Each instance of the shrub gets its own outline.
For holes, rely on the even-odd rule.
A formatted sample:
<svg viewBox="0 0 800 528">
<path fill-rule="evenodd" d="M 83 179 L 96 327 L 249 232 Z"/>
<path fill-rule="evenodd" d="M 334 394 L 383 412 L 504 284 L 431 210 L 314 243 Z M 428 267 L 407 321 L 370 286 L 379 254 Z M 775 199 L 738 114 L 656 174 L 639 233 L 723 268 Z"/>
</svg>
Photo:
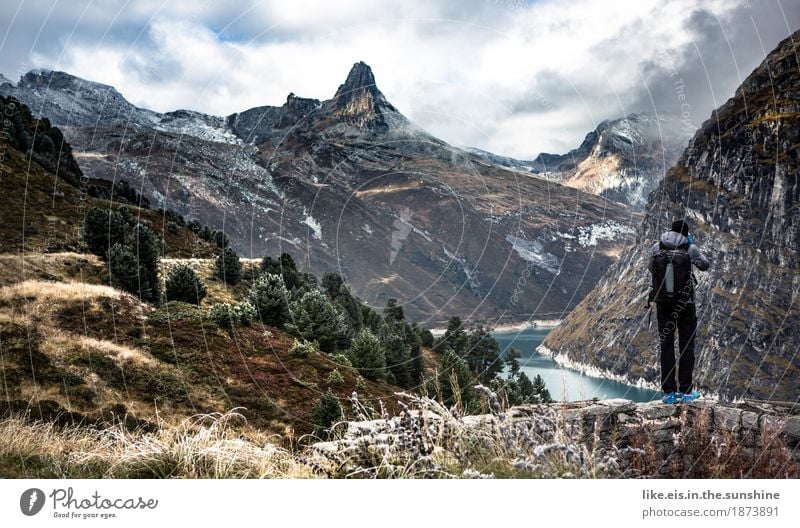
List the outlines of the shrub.
<svg viewBox="0 0 800 528">
<path fill-rule="evenodd" d="M 287 321 L 289 316 L 288 293 L 282 277 L 271 273 L 263 273 L 256 280 L 250 289 L 248 293 L 247 299 L 255 309 L 260 320 L 266 324 L 278 327 L 282 327 Z"/>
<path fill-rule="evenodd" d="M 366 378 L 373 380 L 383 379 L 386 375 L 386 360 L 385 353 L 379 339 L 368 329 L 364 328 L 353 341 L 349 355 L 352 359 L 352 364 Z"/>
<path fill-rule="evenodd" d="M 335 354 L 332 359 L 335 363 L 344 367 L 352 368 L 352 363 L 350 359 L 347 354 L 340 352 Z"/>
<path fill-rule="evenodd" d="M 228 284 L 237 284 L 241 279 L 242 265 L 236 251 L 227 246 L 222 253 L 216 258 L 215 265 L 215 276 L 222 280 Z"/>
<path fill-rule="evenodd" d="M 197 305 L 199 305 L 207 293 L 206 289 L 202 282 L 195 272 L 190 266 L 182 264 L 174 267 L 169 273 L 165 286 L 165 292 L 167 301 L 181 301 Z"/>
<path fill-rule="evenodd" d="M 342 374 L 338 369 L 333 369 L 335 370 L 331 371 L 326 381 L 330 384 L 343 384 L 345 380 Z"/>
<path fill-rule="evenodd" d="M 313 410 L 312 419 L 314 426 L 314 434 L 320 437 L 330 437 L 332 426 L 344 418 L 343 410 L 338 398 L 329 389 L 321 396 L 320 400 Z"/>
<path fill-rule="evenodd" d="M 302 295 L 300 299 L 291 304 L 291 321 L 287 326 L 288 330 L 308 340 L 318 340 L 321 351 L 330 352 L 335 350 L 338 341 L 347 334 L 347 325 L 344 317 L 340 310 L 319 290 L 311 290 Z"/>
<path fill-rule="evenodd" d="M 305 340 L 294 339 L 292 347 L 289 349 L 289 353 L 292 355 L 305 358 L 319 350 L 318 343 L 314 342 L 310 342 Z"/>
<path fill-rule="evenodd" d="M 210 318 L 220 326 L 225 327 L 231 327 L 237 325 L 242 325 L 249 326 L 256 318 L 256 310 L 249 302 L 245 301 L 237 304 L 222 303 L 218 303 L 213 306 L 210 312 Z"/>
</svg>

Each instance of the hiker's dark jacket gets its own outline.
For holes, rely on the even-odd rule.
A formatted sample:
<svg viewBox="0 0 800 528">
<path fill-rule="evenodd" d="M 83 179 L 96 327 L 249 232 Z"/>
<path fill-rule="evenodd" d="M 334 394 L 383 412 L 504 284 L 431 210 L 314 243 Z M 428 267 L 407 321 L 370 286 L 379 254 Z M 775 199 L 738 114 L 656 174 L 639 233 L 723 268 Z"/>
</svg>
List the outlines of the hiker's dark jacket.
<svg viewBox="0 0 800 528">
<path fill-rule="evenodd" d="M 664 249 L 673 250 L 681 246 L 688 244 L 688 239 L 680 233 L 672 230 L 663 233 L 659 242 L 657 242 L 652 246 L 651 257 L 648 264 L 648 268 L 652 273 L 653 269 L 653 257 L 659 254 L 663 243 Z M 693 265 L 701 271 L 708 270 L 711 263 L 696 244 L 690 244 L 688 248 L 687 252 Z M 692 290 L 692 301 L 694 292 Z"/>
</svg>

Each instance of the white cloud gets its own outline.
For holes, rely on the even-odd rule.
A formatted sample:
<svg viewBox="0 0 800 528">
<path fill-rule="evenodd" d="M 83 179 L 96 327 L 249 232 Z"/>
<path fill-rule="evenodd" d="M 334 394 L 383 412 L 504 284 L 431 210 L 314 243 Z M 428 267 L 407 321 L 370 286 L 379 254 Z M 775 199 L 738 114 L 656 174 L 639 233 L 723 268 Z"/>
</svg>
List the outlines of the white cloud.
<svg viewBox="0 0 800 528">
<path fill-rule="evenodd" d="M 577 145 L 600 120 L 647 108 L 648 75 L 641 66 L 662 67 L 671 60 L 679 69 L 689 62 L 698 37 L 692 25 L 699 7 L 725 23 L 733 17 L 750 17 L 739 2 L 727 0 L 641 0 L 622 2 L 585 0 L 570 2 L 543 1 L 524 4 L 518 0 L 416 2 L 392 0 L 386 2 L 342 1 L 190 3 L 147 0 L 121 6 L 119 19 L 145 30 L 141 35 L 121 36 L 114 25 L 108 33 L 109 17 L 98 17 L 92 30 L 75 23 L 76 33 L 54 54 L 51 49 L 34 50 L 32 65 L 60 69 L 85 78 L 114 85 L 132 102 L 161 111 L 186 108 L 222 115 L 265 104 L 281 105 L 289 92 L 322 99 L 331 97 L 353 63 L 362 59 L 373 67 L 379 87 L 399 109 L 425 129 L 456 145 L 468 145 L 526 159 L 542 151 L 562 152 Z M 723 98 L 731 95 L 739 80 L 728 70 L 714 80 Z M 768 39 L 775 42 L 790 31 L 773 25 Z M 758 54 L 738 59 L 737 66 L 752 68 Z M 659 101 L 671 98 L 670 89 L 662 87 Z M 703 93 L 705 104 L 697 111 L 708 114 L 711 104 Z M 733 56 L 713 58 L 732 65 Z M 68 21 L 70 14 L 57 11 L 55 15 Z M 696 85 L 695 90 L 708 92 L 710 88 Z"/>
</svg>

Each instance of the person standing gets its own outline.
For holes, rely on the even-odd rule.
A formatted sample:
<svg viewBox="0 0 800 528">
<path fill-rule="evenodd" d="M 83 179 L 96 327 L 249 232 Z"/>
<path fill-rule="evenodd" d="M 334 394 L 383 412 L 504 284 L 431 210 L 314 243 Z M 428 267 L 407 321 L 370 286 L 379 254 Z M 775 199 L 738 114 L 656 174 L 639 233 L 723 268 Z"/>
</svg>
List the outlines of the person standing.
<svg viewBox="0 0 800 528">
<path fill-rule="evenodd" d="M 701 394 L 693 389 L 694 343 L 697 326 L 697 319 L 694 298 L 694 287 L 696 280 L 692 271 L 692 265 L 701 271 L 709 270 L 710 262 L 693 240 L 689 232 L 689 224 L 684 220 L 676 220 L 652 247 L 649 268 L 653 279 L 648 301 L 656 303 L 660 350 L 662 401 L 666 403 L 688 402 L 698 398 Z M 676 362 L 674 346 L 676 330 L 680 348 Z"/>
</svg>

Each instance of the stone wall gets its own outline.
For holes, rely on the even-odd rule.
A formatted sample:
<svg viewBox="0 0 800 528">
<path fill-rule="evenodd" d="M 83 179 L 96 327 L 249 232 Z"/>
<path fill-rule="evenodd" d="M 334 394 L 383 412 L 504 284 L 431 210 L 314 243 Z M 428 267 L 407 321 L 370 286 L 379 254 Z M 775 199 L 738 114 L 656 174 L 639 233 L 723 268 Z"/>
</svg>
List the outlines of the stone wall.
<svg viewBox="0 0 800 528">
<path fill-rule="evenodd" d="M 342 463 L 351 455 L 365 452 L 365 448 L 388 454 L 411 450 L 424 456 L 455 445 L 447 436 L 467 435 L 489 441 L 487 449 L 497 450 L 497 443 L 505 444 L 501 450 L 520 466 L 535 464 L 537 458 L 555 448 L 580 452 L 577 456 L 602 453 L 618 467 L 618 476 L 666 478 L 675 477 L 756 477 L 797 476 L 800 469 L 800 407 L 791 403 L 747 401 L 739 403 L 723 403 L 710 400 L 699 400 L 690 404 L 668 405 L 660 402 L 638 403 L 621 399 L 519 406 L 494 414 L 457 417 L 426 409 L 409 410 L 394 418 L 349 423 L 336 440 L 314 444 L 313 450 L 322 457 Z"/>
</svg>

